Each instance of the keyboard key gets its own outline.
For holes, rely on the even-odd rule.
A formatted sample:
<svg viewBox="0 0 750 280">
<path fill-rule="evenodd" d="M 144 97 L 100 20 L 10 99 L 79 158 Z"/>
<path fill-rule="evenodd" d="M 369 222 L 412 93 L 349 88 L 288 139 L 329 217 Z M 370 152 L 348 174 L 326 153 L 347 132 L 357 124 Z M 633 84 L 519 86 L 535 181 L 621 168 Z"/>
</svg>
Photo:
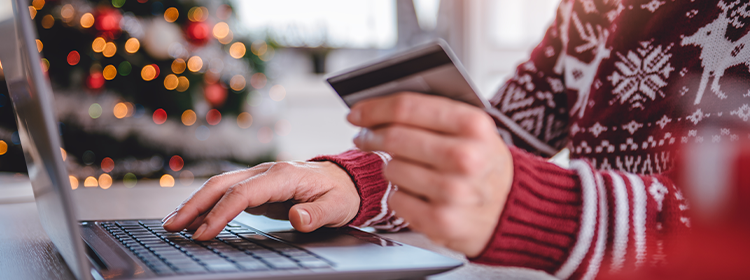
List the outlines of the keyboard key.
<svg viewBox="0 0 750 280">
<path fill-rule="evenodd" d="M 279 269 L 294 269 L 299 268 L 299 267 L 296 262 L 293 261 L 289 259 L 281 257 L 277 257 L 279 258 L 263 258 L 262 260 L 269 264 L 272 267 Z"/>
<path fill-rule="evenodd" d="M 330 267 L 330 264 L 322 260 L 316 259 L 318 260 L 312 260 L 304 261 L 300 262 L 300 265 L 306 268 L 323 268 Z"/>
<path fill-rule="evenodd" d="M 238 267 L 231 263 L 227 262 L 225 263 L 217 263 L 207 264 L 206 267 L 209 271 L 220 272 L 230 272 L 239 271 Z"/>
</svg>

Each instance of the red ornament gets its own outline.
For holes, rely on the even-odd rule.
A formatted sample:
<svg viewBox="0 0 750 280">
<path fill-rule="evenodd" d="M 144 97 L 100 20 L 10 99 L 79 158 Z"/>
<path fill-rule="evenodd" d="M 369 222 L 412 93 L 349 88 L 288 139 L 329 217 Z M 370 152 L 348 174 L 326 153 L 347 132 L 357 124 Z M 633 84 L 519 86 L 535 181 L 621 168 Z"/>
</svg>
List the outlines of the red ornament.
<svg viewBox="0 0 750 280">
<path fill-rule="evenodd" d="M 86 81 L 86 85 L 91 89 L 97 90 L 102 88 L 104 84 L 105 80 L 102 74 L 98 72 L 89 75 Z"/>
<path fill-rule="evenodd" d="M 107 37 L 111 39 L 118 37 L 121 32 L 120 23 L 122 16 L 119 10 L 110 8 L 100 8 L 97 12 L 95 19 L 95 28 L 100 32 L 102 36 Z"/>
<path fill-rule="evenodd" d="M 161 124 L 165 123 L 167 119 L 167 114 L 162 108 L 155 110 L 152 117 L 154 122 L 155 123 L 160 125 Z"/>
<path fill-rule="evenodd" d="M 214 107 L 221 107 L 226 100 L 227 96 L 227 89 L 218 83 L 214 84 L 210 84 L 205 86 L 204 91 L 204 96 L 207 101 Z"/>
<path fill-rule="evenodd" d="M 187 40 L 191 43 L 195 45 L 201 46 L 208 42 L 210 34 L 210 29 L 208 25 L 204 22 L 189 22 L 186 28 L 186 34 Z"/>
</svg>

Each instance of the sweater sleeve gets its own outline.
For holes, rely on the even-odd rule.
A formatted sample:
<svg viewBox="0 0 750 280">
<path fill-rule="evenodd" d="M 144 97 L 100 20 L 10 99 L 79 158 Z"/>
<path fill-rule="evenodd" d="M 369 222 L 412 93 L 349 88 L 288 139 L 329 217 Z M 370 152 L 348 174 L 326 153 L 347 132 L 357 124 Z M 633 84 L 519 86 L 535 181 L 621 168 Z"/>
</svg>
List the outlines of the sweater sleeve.
<svg viewBox="0 0 750 280">
<path fill-rule="evenodd" d="M 373 227 L 379 230 L 390 231 L 399 231 L 409 225 L 402 219 L 395 217 L 393 210 L 388 209 L 387 202 L 390 193 L 398 187 L 386 181 L 382 174 L 383 167 L 392 158 L 387 153 L 381 152 L 365 152 L 358 150 L 350 150 L 337 155 L 326 155 L 315 157 L 310 161 L 329 161 L 335 163 L 349 174 L 357 189 L 361 199 L 360 208 L 358 214 L 348 225 L 359 227 Z"/>
<path fill-rule="evenodd" d="M 665 176 L 643 176 L 620 172 L 595 170 L 586 161 L 572 160 L 569 168 L 563 168 L 515 148 L 511 148 L 514 164 L 514 179 L 509 196 L 494 235 L 482 253 L 471 261 L 485 264 L 524 267 L 542 270 L 562 279 L 591 279 L 601 274 L 663 263 L 663 237 L 676 231 L 685 231 L 691 224 L 685 213 L 688 207 L 680 190 Z"/>
</svg>

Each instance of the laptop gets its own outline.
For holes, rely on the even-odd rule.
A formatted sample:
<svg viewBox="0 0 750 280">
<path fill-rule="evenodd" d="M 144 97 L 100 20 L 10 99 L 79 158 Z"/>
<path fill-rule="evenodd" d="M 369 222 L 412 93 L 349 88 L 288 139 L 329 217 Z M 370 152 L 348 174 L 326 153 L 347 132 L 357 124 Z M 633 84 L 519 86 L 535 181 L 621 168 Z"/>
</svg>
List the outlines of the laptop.
<svg viewBox="0 0 750 280">
<path fill-rule="evenodd" d="M 0 53 L 11 98 L 16 114 L 19 133 L 42 226 L 77 279 L 334 279 L 338 278 L 351 279 L 418 278 L 460 267 L 463 262 L 425 250 L 396 242 L 355 228 L 323 229 L 310 233 L 300 233 L 278 225 L 249 214 L 243 213 L 227 225 L 218 237 L 205 243 L 191 240 L 191 232 L 170 233 L 163 229 L 159 220 L 114 220 L 78 221 L 72 199 L 72 191 L 60 150 L 61 142 L 55 117 L 51 86 L 40 66 L 41 58 L 35 47 L 35 33 L 25 0 L 13 0 L 15 28 L 0 28 L 14 31 L 16 40 L 3 40 L 0 44 L 11 44 L 0 48 L 7 51 Z M 13 24 L 7 21 L 5 27 Z"/>
</svg>

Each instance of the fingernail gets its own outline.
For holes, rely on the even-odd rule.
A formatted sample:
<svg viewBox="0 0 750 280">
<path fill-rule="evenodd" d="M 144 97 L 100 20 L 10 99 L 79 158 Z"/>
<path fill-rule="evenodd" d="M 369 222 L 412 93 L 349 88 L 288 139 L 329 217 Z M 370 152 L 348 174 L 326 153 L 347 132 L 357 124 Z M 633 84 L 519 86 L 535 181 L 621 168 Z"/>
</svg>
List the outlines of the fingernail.
<svg viewBox="0 0 750 280">
<path fill-rule="evenodd" d="M 197 239 L 200 238 L 200 237 L 206 229 L 207 228 L 207 224 L 204 223 L 198 228 L 192 236 L 193 239 Z"/>
<path fill-rule="evenodd" d="M 166 221 L 164 221 L 162 227 L 167 227 L 175 221 L 174 217 L 177 216 L 172 214 L 166 218 Z"/>
<path fill-rule="evenodd" d="M 351 123 L 355 124 L 360 122 L 361 117 L 361 113 L 359 110 L 353 109 L 349 114 L 347 117 L 350 123 Z"/>
<path fill-rule="evenodd" d="M 171 217 L 175 215 L 177 211 L 175 210 L 174 210 L 171 212 L 162 219 L 162 223 L 166 223 Z"/>
<path fill-rule="evenodd" d="M 300 220 L 303 225 L 309 225 L 311 222 L 311 218 L 309 213 L 305 210 L 299 210 Z"/>
</svg>

